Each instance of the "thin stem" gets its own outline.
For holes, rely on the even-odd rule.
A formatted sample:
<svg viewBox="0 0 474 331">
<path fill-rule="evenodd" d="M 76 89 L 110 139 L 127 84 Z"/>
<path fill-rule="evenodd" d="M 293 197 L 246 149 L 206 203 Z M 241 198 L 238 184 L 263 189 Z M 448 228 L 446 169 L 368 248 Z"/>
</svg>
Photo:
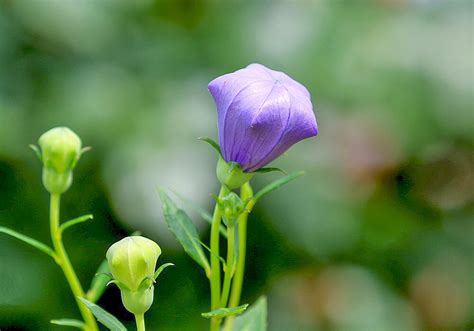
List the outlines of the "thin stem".
<svg viewBox="0 0 474 331">
<path fill-rule="evenodd" d="M 135 314 L 136 325 L 137 327 L 137 331 L 145 331 L 145 325 L 144 314 Z"/>
<path fill-rule="evenodd" d="M 219 309 L 220 304 L 220 299 L 221 281 L 219 255 L 219 240 L 220 234 L 219 230 L 221 223 L 221 211 L 216 201 L 211 228 L 210 248 L 211 250 L 210 258 L 211 270 L 210 282 L 211 296 L 211 310 Z M 211 331 L 218 331 L 220 326 L 221 318 L 212 318 L 210 328 Z M 220 190 L 219 197 L 223 197 L 228 191 L 226 187 L 222 185 Z"/>
<path fill-rule="evenodd" d="M 227 256 L 226 267 L 223 286 L 221 298 L 221 307 L 226 307 L 229 296 L 231 282 L 233 274 L 235 270 L 234 261 L 234 254 L 235 256 L 234 248 L 235 242 L 234 244 L 235 236 L 235 226 L 233 225 L 228 227 L 227 232 L 227 237 L 228 241 L 227 248 Z"/>
<path fill-rule="evenodd" d="M 57 259 L 57 263 L 62 269 L 72 291 L 81 314 L 85 322 L 86 326 L 85 330 L 90 331 L 94 331 L 98 330 L 96 321 L 91 311 L 79 299 L 79 297 L 85 298 L 85 295 L 83 289 L 72 266 L 62 242 L 62 235 L 59 226 L 60 204 L 60 194 L 51 194 L 50 205 L 50 224 L 51 236 Z"/>
<path fill-rule="evenodd" d="M 238 223 L 238 233 L 239 245 L 238 258 L 229 302 L 228 307 L 235 307 L 239 305 L 242 289 L 245 267 L 247 232 L 247 223 L 248 215 L 253 207 L 254 203 L 253 196 L 253 192 L 249 182 L 246 182 L 241 188 L 241 199 L 244 201 L 251 199 L 247 207 L 248 211 L 240 216 Z M 226 320 L 224 328 L 225 331 L 232 331 L 235 316 L 229 316 Z"/>
</svg>

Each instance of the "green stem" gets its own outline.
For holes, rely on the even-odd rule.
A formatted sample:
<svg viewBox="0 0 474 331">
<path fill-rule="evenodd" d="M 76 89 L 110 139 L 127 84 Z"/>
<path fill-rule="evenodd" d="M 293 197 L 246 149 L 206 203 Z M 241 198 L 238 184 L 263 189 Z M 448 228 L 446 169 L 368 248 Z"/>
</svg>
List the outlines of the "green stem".
<svg viewBox="0 0 474 331">
<path fill-rule="evenodd" d="M 221 219 L 221 211 L 216 201 L 211 228 L 210 248 L 211 252 L 210 256 L 211 272 L 210 278 L 211 300 L 211 310 L 219 309 L 220 303 L 220 291 L 221 281 L 219 256 L 219 243 Z M 220 326 L 221 318 L 212 318 L 210 328 L 211 331 L 218 331 Z M 222 185 L 220 190 L 219 197 L 223 197 L 228 191 L 226 187 Z"/>
<path fill-rule="evenodd" d="M 227 248 L 227 256 L 226 267 L 223 286 L 221 298 L 221 307 L 226 307 L 229 295 L 231 282 L 235 267 L 234 264 L 234 254 L 235 226 L 234 225 L 227 227 L 227 237 L 228 241 Z"/>
<path fill-rule="evenodd" d="M 98 330 L 96 321 L 93 315 L 86 305 L 79 300 L 79 297 L 84 298 L 85 294 L 72 266 L 62 242 L 62 235 L 59 226 L 60 204 L 60 194 L 51 194 L 50 205 L 50 224 L 51 236 L 57 259 L 56 260 L 58 264 L 62 269 L 72 291 L 81 314 L 85 322 L 86 326 L 85 330 L 90 331 L 94 331 Z"/>
<path fill-rule="evenodd" d="M 238 258 L 231 292 L 228 307 L 234 307 L 239 306 L 242 289 L 245 267 L 247 232 L 247 222 L 248 216 L 255 202 L 251 199 L 247 207 L 248 211 L 240 216 L 238 223 L 238 233 L 239 245 Z M 246 201 L 253 198 L 253 192 L 249 182 L 248 182 L 241 186 L 241 200 Z M 226 320 L 224 328 L 225 331 L 232 331 L 235 316 L 229 316 Z"/>
<path fill-rule="evenodd" d="M 136 325 L 137 327 L 137 331 L 145 331 L 145 325 L 144 314 L 135 314 Z"/>
</svg>

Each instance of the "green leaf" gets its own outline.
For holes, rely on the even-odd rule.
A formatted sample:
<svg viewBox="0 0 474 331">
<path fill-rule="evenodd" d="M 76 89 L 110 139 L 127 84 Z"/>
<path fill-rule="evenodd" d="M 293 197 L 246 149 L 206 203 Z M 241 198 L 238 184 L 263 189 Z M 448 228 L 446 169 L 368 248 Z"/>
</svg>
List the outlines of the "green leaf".
<svg viewBox="0 0 474 331">
<path fill-rule="evenodd" d="M 64 223 L 60 225 L 60 231 L 62 232 L 68 228 L 72 226 L 89 220 L 93 219 L 93 215 L 91 214 L 87 214 L 65 222 Z"/>
<path fill-rule="evenodd" d="M 105 291 L 108 282 L 110 281 L 111 277 L 108 275 L 109 271 L 107 260 L 104 259 L 97 270 L 93 279 L 92 279 L 90 287 L 86 294 L 86 298 L 93 303 L 97 302 Z"/>
<path fill-rule="evenodd" d="M 241 314 L 246 310 L 249 305 L 245 304 L 237 307 L 227 308 L 221 308 L 214 310 L 210 312 L 202 313 L 201 315 L 206 318 L 220 317 L 222 318 L 228 316 Z"/>
<path fill-rule="evenodd" d="M 161 273 L 164 269 L 170 266 L 174 266 L 174 264 L 172 263 L 168 263 L 161 265 L 155 272 L 154 277 L 153 277 L 155 281 L 157 278 Z"/>
<path fill-rule="evenodd" d="M 85 329 L 85 324 L 83 321 L 72 319 L 58 319 L 56 320 L 51 320 L 50 323 L 53 324 L 57 325 L 74 327 L 80 329 Z"/>
<path fill-rule="evenodd" d="M 172 191 L 179 199 L 193 210 L 198 213 L 201 217 L 202 218 L 209 223 L 212 223 L 212 217 L 208 212 L 198 205 L 191 200 L 176 192 L 177 191 Z"/>
<path fill-rule="evenodd" d="M 216 256 L 222 263 L 225 268 L 226 262 L 221 256 L 216 254 L 213 252 L 212 251 L 206 244 L 201 241 L 198 242 L 201 244 L 202 248 L 203 247 L 212 255 Z"/>
<path fill-rule="evenodd" d="M 255 195 L 253 199 L 255 202 L 261 198 L 265 195 L 281 187 L 299 177 L 305 174 L 305 172 L 301 171 L 299 172 L 293 173 L 289 175 L 274 181 L 266 186 L 262 189 L 256 194 Z"/>
<path fill-rule="evenodd" d="M 261 297 L 258 301 L 249 308 L 243 315 L 236 317 L 233 331 L 267 331 L 267 302 L 266 297 Z"/>
<path fill-rule="evenodd" d="M 56 255 L 54 251 L 48 246 L 47 245 L 27 236 L 5 227 L 0 227 L 0 233 L 4 233 L 16 238 L 30 245 L 48 255 L 52 257 L 56 260 Z"/>
<path fill-rule="evenodd" d="M 268 167 L 266 168 L 261 168 L 255 171 L 255 172 L 260 173 L 278 172 L 280 172 L 284 174 L 285 175 L 289 175 L 285 171 L 279 168 L 273 167 Z"/>
<path fill-rule="evenodd" d="M 197 139 L 206 142 L 218 152 L 221 157 L 222 157 L 222 155 L 220 147 L 218 143 L 211 138 L 207 137 L 201 137 Z"/>
<path fill-rule="evenodd" d="M 116 317 L 109 313 L 99 306 L 83 298 L 79 298 L 91 311 L 100 323 L 101 323 L 108 328 L 113 331 L 128 331 L 125 327 Z"/>
<path fill-rule="evenodd" d="M 198 213 L 201 217 L 203 219 L 207 222 L 212 225 L 212 217 L 208 212 L 198 205 L 189 199 L 185 197 L 174 191 L 172 191 L 185 205 L 190 207 L 190 209 L 191 209 Z M 227 238 L 227 235 L 226 228 L 221 224 L 219 229 L 222 236 L 226 238 Z"/>
<path fill-rule="evenodd" d="M 176 237 L 187 253 L 200 265 L 205 269 L 207 275 L 210 275 L 210 268 L 209 263 L 202 249 L 197 231 L 188 215 L 183 210 L 178 208 L 166 193 L 160 189 L 159 192 L 163 207 L 164 217 L 169 229 Z"/>
</svg>

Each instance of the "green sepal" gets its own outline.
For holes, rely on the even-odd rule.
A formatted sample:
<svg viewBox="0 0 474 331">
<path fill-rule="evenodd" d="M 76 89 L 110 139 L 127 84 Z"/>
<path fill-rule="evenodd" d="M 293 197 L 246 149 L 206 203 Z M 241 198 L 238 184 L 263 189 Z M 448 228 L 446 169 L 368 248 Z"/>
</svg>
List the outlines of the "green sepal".
<svg viewBox="0 0 474 331">
<path fill-rule="evenodd" d="M 211 138 L 207 137 L 199 137 L 198 140 L 203 141 L 207 143 L 218 152 L 221 157 L 222 157 L 222 153 L 219 144 Z"/>
<path fill-rule="evenodd" d="M 109 281 L 113 278 L 108 266 L 107 260 L 104 259 L 99 266 L 93 278 L 89 289 L 86 294 L 86 298 L 90 301 L 94 303 L 98 301 L 105 291 Z"/>
<path fill-rule="evenodd" d="M 177 207 L 175 203 L 171 199 L 162 189 L 159 189 L 159 193 L 163 208 L 164 218 L 170 230 L 175 236 L 189 256 L 195 260 L 200 266 L 204 268 L 206 275 L 210 276 L 210 265 L 201 247 L 198 233 L 192 221 L 185 211 Z"/>
<path fill-rule="evenodd" d="M 127 331 L 124 325 L 114 316 L 99 306 L 83 298 L 79 297 L 79 298 L 95 316 L 97 320 L 105 326 L 110 330 L 115 331 Z"/>
<path fill-rule="evenodd" d="M 112 285 L 113 284 L 118 285 L 116 286 L 120 288 L 119 283 L 120 285 L 120 282 L 114 279 L 110 280 L 106 283 L 106 286 Z"/>
<path fill-rule="evenodd" d="M 236 189 L 240 187 L 245 183 L 249 181 L 256 174 L 253 172 L 249 173 L 243 171 L 238 163 L 232 162 L 227 163 L 221 156 L 218 161 L 216 169 L 216 174 L 221 184 L 225 185 L 228 189 L 232 190 Z"/>
<path fill-rule="evenodd" d="M 84 322 L 79 320 L 73 319 L 54 319 L 56 320 L 51 320 L 50 323 L 53 324 L 63 326 L 67 326 L 74 327 L 80 329 L 85 329 L 86 326 Z"/>
<path fill-rule="evenodd" d="M 56 261 L 57 258 L 55 252 L 50 247 L 43 243 L 37 240 L 10 229 L 5 227 L 0 226 L 0 233 L 4 233 L 22 241 L 50 256 Z"/>
<path fill-rule="evenodd" d="M 68 228 L 74 225 L 94 219 L 92 214 L 87 214 L 73 219 L 65 222 L 60 225 L 60 231 L 63 232 Z"/>
<path fill-rule="evenodd" d="M 279 179 L 276 180 L 266 186 L 256 193 L 253 199 L 255 202 L 262 198 L 265 195 L 283 186 L 297 178 L 305 174 L 304 170 L 299 172 L 296 172 Z"/>
<path fill-rule="evenodd" d="M 155 282 L 156 283 L 155 279 L 151 276 L 147 276 L 147 277 L 143 279 L 139 286 L 137 291 L 134 292 L 141 292 L 145 290 L 149 289 L 154 286 Z"/>
<path fill-rule="evenodd" d="M 40 150 L 36 145 L 30 144 L 29 147 L 30 148 L 32 149 L 37 157 L 41 163 L 43 162 L 42 159 L 41 151 Z"/>
<path fill-rule="evenodd" d="M 176 266 L 172 263 L 166 263 L 162 265 L 155 271 L 155 272 L 153 277 L 156 282 L 157 277 L 161 274 L 161 273 L 164 269 L 170 266 Z"/>
<path fill-rule="evenodd" d="M 241 314 L 246 310 L 249 305 L 250 304 L 245 304 L 236 307 L 228 308 L 220 308 L 209 312 L 203 313 L 201 313 L 201 316 L 209 319 L 210 318 L 217 317 L 222 318 L 228 316 L 236 315 Z M 248 330 L 252 330 L 254 329 L 250 329 Z"/>
<path fill-rule="evenodd" d="M 269 167 L 265 168 L 261 168 L 253 172 L 260 173 L 265 173 L 276 172 L 280 172 L 284 174 L 284 175 L 288 175 L 289 174 L 285 171 L 279 168 L 273 167 Z"/>
</svg>

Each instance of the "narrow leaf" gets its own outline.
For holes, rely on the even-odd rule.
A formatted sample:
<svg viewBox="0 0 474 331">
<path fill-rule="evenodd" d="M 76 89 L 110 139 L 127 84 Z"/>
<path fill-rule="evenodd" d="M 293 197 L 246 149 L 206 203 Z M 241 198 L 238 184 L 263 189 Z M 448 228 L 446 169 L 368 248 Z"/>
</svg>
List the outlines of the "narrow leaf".
<svg viewBox="0 0 474 331">
<path fill-rule="evenodd" d="M 202 245 L 200 246 L 202 246 L 212 255 L 216 256 L 223 264 L 223 265 L 225 269 L 226 262 L 222 257 L 218 255 L 213 252 L 212 251 L 206 244 L 201 241 L 198 242 Z"/>
<path fill-rule="evenodd" d="M 63 326 L 67 326 L 74 327 L 80 329 L 85 329 L 85 324 L 83 321 L 72 319 L 58 319 L 54 320 L 51 320 L 50 323 L 53 324 Z"/>
<path fill-rule="evenodd" d="M 0 227 L 0 233 L 4 233 L 16 238 L 30 245 L 48 255 L 56 259 L 56 256 L 53 250 L 48 246 L 32 238 L 5 227 Z"/>
<path fill-rule="evenodd" d="M 293 173 L 289 175 L 274 181 L 263 188 L 254 196 L 254 200 L 255 202 L 261 198 L 265 195 L 281 187 L 299 177 L 305 174 L 304 173 L 303 170 L 299 172 Z"/>
<path fill-rule="evenodd" d="M 188 198 L 187 198 L 173 190 L 172 192 L 184 203 L 197 213 L 205 220 L 210 223 L 212 223 L 212 217 L 208 212 L 198 205 Z"/>
<path fill-rule="evenodd" d="M 217 151 L 222 158 L 222 155 L 220 147 L 218 143 L 211 138 L 207 137 L 201 137 L 197 139 L 203 141 L 207 143 Z"/>
<path fill-rule="evenodd" d="M 91 214 L 87 214 L 65 222 L 60 226 L 60 231 L 62 232 L 68 228 L 72 226 L 89 220 L 93 219 L 93 215 Z"/>
<path fill-rule="evenodd" d="M 246 310 L 249 305 L 245 304 L 237 307 L 227 308 L 221 308 L 214 310 L 210 312 L 202 313 L 201 315 L 206 318 L 220 317 L 221 318 L 228 316 L 241 314 Z"/>
<path fill-rule="evenodd" d="M 185 197 L 174 191 L 172 191 L 185 205 L 189 207 L 200 215 L 200 217 L 210 224 L 212 224 L 212 217 L 208 212 L 198 205 L 189 199 Z M 221 223 L 219 230 L 222 236 L 226 238 L 227 238 L 227 233 L 225 228 Z"/>
<path fill-rule="evenodd" d="M 157 278 L 161 273 L 164 269 L 170 266 L 174 266 L 174 264 L 172 263 L 168 263 L 161 265 L 155 272 L 154 277 L 153 277 L 155 281 Z"/>
<path fill-rule="evenodd" d="M 164 217 L 169 229 L 176 237 L 185 250 L 197 263 L 203 267 L 208 275 L 210 274 L 210 267 L 207 259 L 201 247 L 199 237 L 197 231 L 188 215 L 183 210 L 178 208 L 170 198 L 163 190 L 159 190 L 160 196 L 163 206 Z"/>
<path fill-rule="evenodd" d="M 266 297 L 261 297 L 257 302 L 250 307 L 243 315 L 239 316 L 235 319 L 234 331 L 267 331 L 267 304 Z"/>
<path fill-rule="evenodd" d="M 268 167 L 266 168 L 261 168 L 255 171 L 255 172 L 260 173 L 278 172 L 280 172 L 284 174 L 285 175 L 289 175 L 285 171 L 279 168 L 273 167 Z"/>
<path fill-rule="evenodd" d="M 105 291 L 108 281 L 112 278 L 109 275 L 109 270 L 107 261 L 104 259 L 98 268 L 93 279 L 92 279 L 90 287 L 86 294 L 86 298 L 93 303 L 97 302 Z"/>
<path fill-rule="evenodd" d="M 128 331 L 125 327 L 116 317 L 109 313 L 99 306 L 83 298 L 79 298 L 91 311 L 100 323 L 101 323 L 108 328 L 113 331 Z"/>
</svg>

